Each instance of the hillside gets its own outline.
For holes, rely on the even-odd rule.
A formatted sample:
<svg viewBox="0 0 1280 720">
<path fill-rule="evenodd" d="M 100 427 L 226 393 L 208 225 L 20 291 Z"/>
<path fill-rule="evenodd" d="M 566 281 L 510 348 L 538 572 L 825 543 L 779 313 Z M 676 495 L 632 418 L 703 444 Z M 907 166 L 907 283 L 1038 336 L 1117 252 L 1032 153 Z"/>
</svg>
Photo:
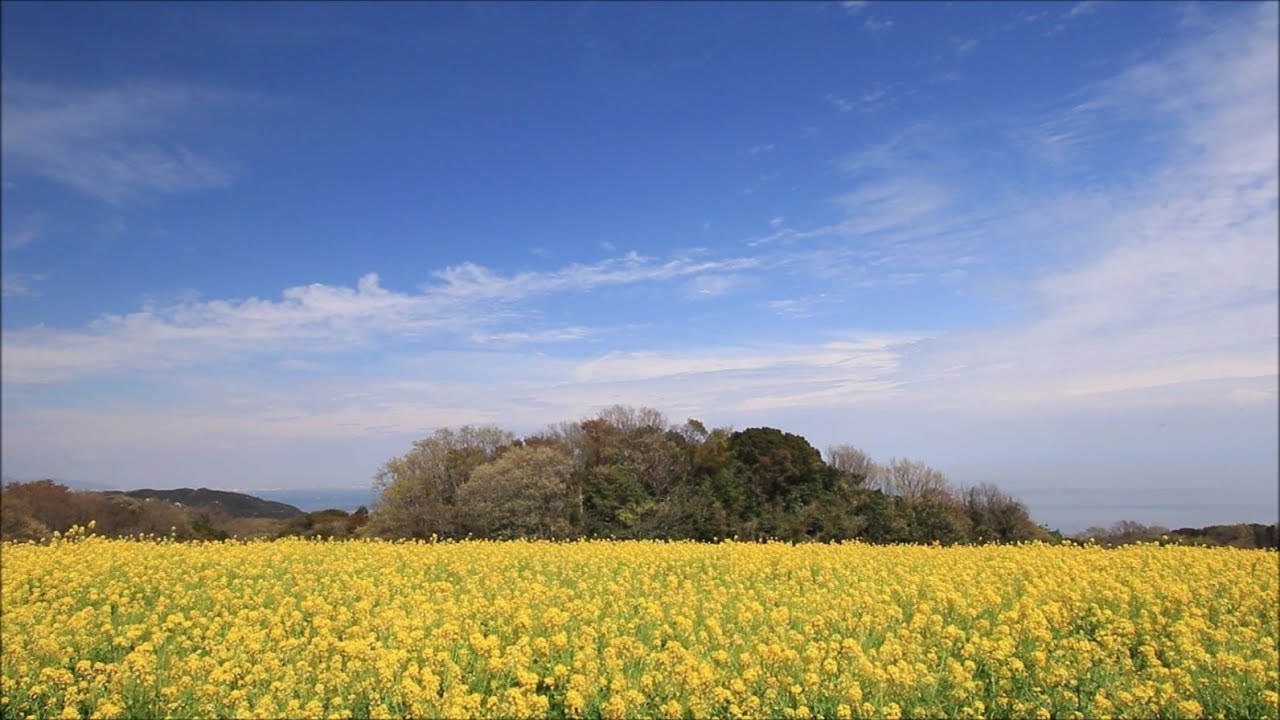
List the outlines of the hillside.
<svg viewBox="0 0 1280 720">
<path fill-rule="evenodd" d="M 240 493 L 202 488 L 181 488 L 168 490 L 142 489 L 107 493 L 141 499 L 156 498 L 190 507 L 197 506 L 215 508 L 222 511 L 232 518 L 252 518 L 289 519 L 304 513 L 299 508 L 283 503 L 264 499 Z"/>
</svg>

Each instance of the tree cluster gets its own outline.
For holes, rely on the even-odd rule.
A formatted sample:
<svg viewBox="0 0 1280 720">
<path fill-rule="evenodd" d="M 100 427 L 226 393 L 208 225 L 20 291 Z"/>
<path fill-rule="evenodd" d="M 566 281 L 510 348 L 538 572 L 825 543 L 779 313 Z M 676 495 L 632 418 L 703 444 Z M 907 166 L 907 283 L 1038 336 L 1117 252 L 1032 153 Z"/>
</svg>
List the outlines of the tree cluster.
<svg viewBox="0 0 1280 720">
<path fill-rule="evenodd" d="M 1071 537 L 1077 543 L 1094 543 L 1106 546 L 1115 546 L 1143 542 L 1152 542 L 1210 546 L 1226 546 L 1251 549 L 1269 548 L 1280 549 L 1280 526 L 1273 524 L 1246 523 L 1227 525 L 1216 525 L 1199 528 L 1185 527 L 1171 530 L 1166 527 L 1155 525 L 1150 526 L 1131 520 L 1121 520 L 1108 527 L 1093 526 Z"/>
<path fill-rule="evenodd" d="M 654 409 L 615 406 L 582 421 L 560 423 L 522 439 L 494 426 L 447 428 L 414 443 L 409 452 L 384 464 L 374 478 L 379 497 L 363 533 L 390 538 L 529 537 L 556 538 L 587 537 L 648 538 L 711 540 L 719 538 L 891 542 L 955 543 L 1049 539 L 1048 532 L 1034 523 L 1022 503 L 991 485 L 955 489 L 939 471 L 919 462 L 896 458 L 882 465 L 847 444 L 829 448 L 826 458 L 803 437 L 772 428 L 710 429 L 695 419 L 676 426 Z"/>
</svg>

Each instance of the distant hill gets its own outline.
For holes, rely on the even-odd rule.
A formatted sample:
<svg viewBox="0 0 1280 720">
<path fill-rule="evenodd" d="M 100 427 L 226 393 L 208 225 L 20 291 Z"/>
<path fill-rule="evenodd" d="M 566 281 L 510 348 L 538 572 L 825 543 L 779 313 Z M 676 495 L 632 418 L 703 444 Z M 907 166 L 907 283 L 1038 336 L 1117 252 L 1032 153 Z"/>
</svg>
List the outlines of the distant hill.
<svg viewBox="0 0 1280 720">
<path fill-rule="evenodd" d="M 138 499 L 157 498 L 189 507 L 200 506 L 216 508 L 235 518 L 254 518 L 289 519 L 304 513 L 301 509 L 288 504 L 259 498 L 241 493 L 203 488 L 181 488 L 166 490 L 143 489 L 124 491 L 112 491 L 105 494 L 122 495 Z"/>
<path fill-rule="evenodd" d="M 73 490 L 81 490 L 99 492 L 121 491 L 124 486 L 117 484 L 106 484 L 82 481 L 73 479 L 57 478 L 48 478 Z M 6 475 L 0 478 L 5 486 L 14 483 L 30 482 L 46 479 L 42 477 L 29 477 L 21 478 Z"/>
</svg>

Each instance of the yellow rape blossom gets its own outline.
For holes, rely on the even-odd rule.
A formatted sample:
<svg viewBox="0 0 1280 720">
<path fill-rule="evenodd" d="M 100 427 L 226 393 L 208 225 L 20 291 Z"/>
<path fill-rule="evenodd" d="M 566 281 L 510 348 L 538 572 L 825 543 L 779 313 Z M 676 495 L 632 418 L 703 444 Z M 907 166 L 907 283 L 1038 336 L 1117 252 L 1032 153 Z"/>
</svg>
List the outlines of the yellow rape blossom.
<svg viewBox="0 0 1280 720">
<path fill-rule="evenodd" d="M 55 542 L 1 547 L 0 714 L 3 718 L 235 717 L 836 717 L 1254 717 L 1278 720 L 1280 557 L 1275 552 L 1144 544 L 1113 549 L 1043 545 L 953 547 L 603 541 L 319 542 L 306 541 L 177 543 L 169 540 L 109 540 L 78 530 Z"/>
</svg>

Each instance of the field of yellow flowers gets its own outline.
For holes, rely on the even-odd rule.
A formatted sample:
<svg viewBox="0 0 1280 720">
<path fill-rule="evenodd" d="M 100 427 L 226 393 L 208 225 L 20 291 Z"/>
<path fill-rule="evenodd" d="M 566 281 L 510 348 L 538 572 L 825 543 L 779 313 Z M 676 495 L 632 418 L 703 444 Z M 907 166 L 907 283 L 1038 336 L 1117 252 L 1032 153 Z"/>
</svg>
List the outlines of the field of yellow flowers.
<svg viewBox="0 0 1280 720">
<path fill-rule="evenodd" d="M 1275 552 L 1146 545 L 1109 549 L 1041 545 L 966 547 L 627 542 L 254 542 L 190 543 L 102 539 L 81 534 L 48 543 L 3 545 L 1 715 L 6 718 L 93 717 L 822 717 L 1277 717 L 1279 556 Z"/>
</svg>

